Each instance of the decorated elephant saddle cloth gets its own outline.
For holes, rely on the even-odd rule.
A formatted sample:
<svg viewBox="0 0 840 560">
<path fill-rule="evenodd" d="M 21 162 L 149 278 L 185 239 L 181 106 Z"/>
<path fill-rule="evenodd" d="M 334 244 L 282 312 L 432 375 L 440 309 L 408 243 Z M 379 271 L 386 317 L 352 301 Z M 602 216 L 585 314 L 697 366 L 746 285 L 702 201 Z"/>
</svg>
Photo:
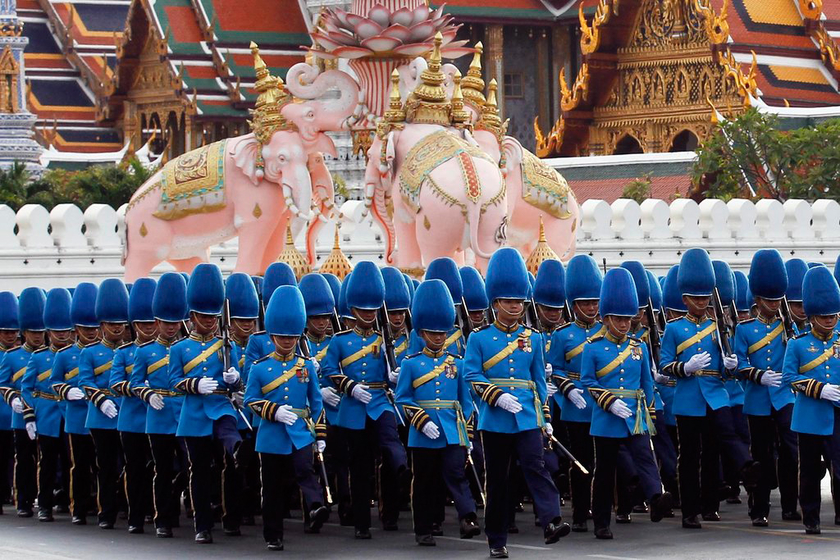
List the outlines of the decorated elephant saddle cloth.
<svg viewBox="0 0 840 560">
<path fill-rule="evenodd" d="M 218 211 L 225 207 L 224 164 L 224 149 L 226 141 L 222 140 L 199 148 L 186 153 L 166 163 L 161 174 L 161 198 L 155 216 L 164 220 L 174 220 L 192 214 Z"/>
<path fill-rule="evenodd" d="M 567 182 L 563 176 L 529 151 L 523 149 L 523 158 L 521 163 L 522 179 L 522 198 L 529 204 L 542 210 L 558 219 L 567 219 L 572 216 L 568 209 L 569 195 L 574 196 Z"/>
</svg>

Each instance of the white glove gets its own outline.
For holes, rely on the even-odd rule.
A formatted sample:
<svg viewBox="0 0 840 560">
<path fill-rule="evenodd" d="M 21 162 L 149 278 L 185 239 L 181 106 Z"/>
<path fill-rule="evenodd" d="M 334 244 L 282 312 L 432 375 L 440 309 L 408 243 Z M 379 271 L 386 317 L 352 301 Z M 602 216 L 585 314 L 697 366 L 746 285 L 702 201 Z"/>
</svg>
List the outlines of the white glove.
<svg viewBox="0 0 840 560">
<path fill-rule="evenodd" d="M 547 422 L 544 427 L 545 434 L 549 437 L 553 435 L 553 428 L 552 424 Z"/>
<path fill-rule="evenodd" d="M 725 370 L 733 370 L 737 367 L 738 363 L 737 356 L 733 354 L 733 355 L 723 357 L 723 362 Z"/>
<path fill-rule="evenodd" d="M 241 391 L 237 391 L 232 393 L 232 397 L 237 407 L 242 408 L 244 404 L 244 393 Z"/>
<path fill-rule="evenodd" d="M 319 453 L 323 453 L 326 447 L 326 441 L 324 440 L 316 440 L 315 444 L 316 446 L 316 451 Z"/>
<path fill-rule="evenodd" d="M 161 395 L 157 394 L 153 394 L 149 399 L 149 404 L 154 410 L 161 411 L 164 407 L 164 399 Z"/>
<path fill-rule="evenodd" d="M 775 372 L 771 370 L 766 370 L 762 376 L 761 375 L 760 383 L 762 386 L 771 387 L 780 387 L 782 380 L 782 373 Z"/>
<path fill-rule="evenodd" d="M 436 439 L 440 436 L 440 432 L 438 426 L 434 422 L 428 421 L 423 427 L 421 431 L 427 437 L 431 439 Z"/>
<path fill-rule="evenodd" d="M 626 419 L 632 416 L 632 412 L 625 402 L 621 399 L 617 399 L 609 408 L 609 412 L 617 416 L 622 419 Z"/>
<path fill-rule="evenodd" d="M 711 362 L 711 356 L 707 351 L 702 353 L 693 355 L 684 366 L 685 373 L 690 375 L 708 366 Z"/>
<path fill-rule="evenodd" d="M 399 374 L 400 372 L 400 368 L 398 367 L 393 370 L 389 371 L 388 375 L 390 383 L 395 384 L 397 383 Z"/>
<path fill-rule="evenodd" d="M 654 377 L 654 381 L 659 384 L 667 384 L 670 380 L 670 378 L 657 372 L 655 372 L 653 376 Z"/>
<path fill-rule="evenodd" d="M 234 367 L 230 367 L 227 371 L 223 373 L 223 379 L 225 383 L 229 385 L 233 385 L 237 383 L 240 379 L 240 375 L 238 371 Z"/>
<path fill-rule="evenodd" d="M 320 390 L 321 395 L 324 402 L 330 406 L 335 407 L 339 405 L 340 401 L 340 397 L 336 390 L 332 387 L 325 387 Z"/>
<path fill-rule="evenodd" d="M 321 368 L 320 364 L 318 360 L 314 358 L 312 358 L 312 362 L 315 368 L 316 374 L 320 372 Z"/>
<path fill-rule="evenodd" d="M 116 405 L 111 400 L 106 400 L 99 406 L 100 410 L 107 418 L 112 419 L 116 417 L 118 413 Z"/>
<path fill-rule="evenodd" d="M 291 409 L 293 407 L 287 405 L 280 406 L 275 414 L 275 421 L 291 426 L 297 421 L 298 417 Z"/>
<path fill-rule="evenodd" d="M 30 440 L 35 440 L 37 433 L 36 421 L 26 422 L 25 428 L 28 436 Z"/>
<path fill-rule="evenodd" d="M 568 393 L 567 397 L 577 409 L 581 410 L 586 408 L 587 404 L 585 399 L 583 395 L 583 390 L 579 388 L 574 388 Z"/>
<path fill-rule="evenodd" d="M 820 394 L 820 399 L 829 401 L 834 402 L 840 401 L 840 386 L 832 384 L 825 384 Z"/>
<path fill-rule="evenodd" d="M 11 402 L 11 407 L 14 413 L 21 414 L 23 411 L 23 407 L 21 399 L 18 397 L 14 397 Z"/>
<path fill-rule="evenodd" d="M 550 382 L 547 382 L 547 396 L 550 397 L 557 393 L 558 389 L 556 385 L 552 382 L 548 381 Z"/>
<path fill-rule="evenodd" d="M 367 390 L 368 388 L 366 385 L 361 384 L 355 385 L 351 391 L 351 396 L 356 399 L 365 404 L 369 403 L 372 397 L 371 393 Z"/>
<path fill-rule="evenodd" d="M 197 388 L 200 395 L 205 395 L 210 394 L 218 388 L 218 382 L 210 377 L 203 377 L 199 380 Z"/>
<path fill-rule="evenodd" d="M 80 389 L 76 387 L 71 387 L 67 393 L 66 400 L 73 401 L 80 400 L 84 398 L 84 392 Z"/>
<path fill-rule="evenodd" d="M 553 367 L 550 363 L 546 363 L 545 367 L 545 371 L 546 379 L 550 379 L 551 376 L 553 372 Z"/>
<path fill-rule="evenodd" d="M 511 413 L 515 414 L 521 411 L 523 407 L 517 398 L 513 395 L 509 393 L 503 393 L 496 402 L 496 406 L 502 409 Z"/>
</svg>

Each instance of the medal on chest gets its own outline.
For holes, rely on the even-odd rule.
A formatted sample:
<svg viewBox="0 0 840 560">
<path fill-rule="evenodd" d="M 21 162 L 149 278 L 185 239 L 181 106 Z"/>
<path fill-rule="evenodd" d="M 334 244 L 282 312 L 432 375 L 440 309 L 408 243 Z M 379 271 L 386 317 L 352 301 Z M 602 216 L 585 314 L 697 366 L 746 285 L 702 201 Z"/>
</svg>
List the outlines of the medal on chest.
<svg viewBox="0 0 840 560">
<path fill-rule="evenodd" d="M 309 383 L 309 373 L 308 368 L 302 367 L 297 368 L 295 373 L 297 378 L 300 383 Z"/>
<path fill-rule="evenodd" d="M 640 346 L 636 344 L 631 344 L 631 358 L 634 360 L 641 360 L 642 356 L 642 351 Z"/>
<path fill-rule="evenodd" d="M 455 379 L 457 375 L 457 367 L 452 364 L 445 365 L 443 370 L 444 376 L 448 379 Z"/>
<path fill-rule="evenodd" d="M 532 347 L 530 337 L 525 335 L 525 333 L 521 333 L 518 338 L 518 349 L 528 353 L 532 352 Z"/>
<path fill-rule="evenodd" d="M 833 344 L 832 351 L 833 349 L 833 357 L 836 359 L 840 359 L 840 339 Z"/>
</svg>

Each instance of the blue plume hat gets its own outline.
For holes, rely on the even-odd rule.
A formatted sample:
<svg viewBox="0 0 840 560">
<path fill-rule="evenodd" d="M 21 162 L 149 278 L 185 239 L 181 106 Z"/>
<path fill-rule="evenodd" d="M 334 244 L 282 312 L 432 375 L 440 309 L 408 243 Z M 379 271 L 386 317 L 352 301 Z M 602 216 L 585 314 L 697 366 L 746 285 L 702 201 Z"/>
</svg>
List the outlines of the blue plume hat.
<svg viewBox="0 0 840 560">
<path fill-rule="evenodd" d="M 44 309 L 44 325 L 47 330 L 69 330 L 73 328 L 70 312 L 72 298 L 68 290 L 64 288 L 53 288 L 47 294 Z"/>
<path fill-rule="evenodd" d="M 601 289 L 599 309 L 602 317 L 611 316 L 635 317 L 638 313 L 639 307 L 638 293 L 633 276 L 626 268 L 620 267 L 609 270 L 603 278 Z"/>
<path fill-rule="evenodd" d="M 735 303 L 737 311 L 750 311 L 754 300 L 753 295 L 750 289 L 748 277 L 742 271 L 735 271 L 736 297 Z"/>
<path fill-rule="evenodd" d="M 189 311 L 207 315 L 220 315 L 224 304 L 225 294 L 225 289 L 221 271 L 217 265 L 210 263 L 201 263 L 194 268 L 187 286 L 187 299 Z"/>
<path fill-rule="evenodd" d="M 148 278 L 139 278 L 133 285 L 132 289 L 129 293 L 128 312 L 129 322 L 153 322 L 155 318 L 152 305 L 157 283 L 154 279 Z"/>
<path fill-rule="evenodd" d="M 98 288 L 94 284 L 87 282 L 83 282 L 77 285 L 72 295 L 71 312 L 71 317 L 75 326 L 95 328 L 99 327 L 100 323 L 97 319 L 95 306 L 96 304 Z"/>
<path fill-rule="evenodd" d="M 679 289 L 682 295 L 697 296 L 711 296 L 715 287 L 716 275 L 709 254 L 702 248 L 690 248 L 682 255 L 679 266 L 678 283 Z"/>
<path fill-rule="evenodd" d="M 381 271 L 385 288 L 385 303 L 389 311 L 406 310 L 410 308 L 411 302 L 411 296 L 402 274 L 396 267 L 384 267 Z"/>
<path fill-rule="evenodd" d="M 565 270 L 562 263 L 558 260 L 550 259 L 542 262 L 538 269 L 534 286 L 534 302 L 547 307 L 556 308 L 560 308 L 565 306 L 566 295 L 565 290 Z"/>
<path fill-rule="evenodd" d="M 385 287 L 381 272 L 374 262 L 362 261 L 355 266 L 349 282 L 346 295 L 348 308 L 352 311 L 353 308 L 364 310 L 372 310 L 381 308 L 385 298 Z"/>
<path fill-rule="evenodd" d="M 0 330 L 14 330 L 16 331 L 20 329 L 19 318 L 19 312 L 18 297 L 10 291 L 4 291 L 0 293 Z"/>
<path fill-rule="evenodd" d="M 657 277 L 649 270 L 645 272 L 647 276 L 650 295 L 651 304 L 654 310 L 660 310 L 663 306 L 663 295 L 660 283 Z"/>
<path fill-rule="evenodd" d="M 668 272 L 664 280 L 663 295 L 663 304 L 666 309 L 670 309 L 677 312 L 687 312 L 687 307 L 683 301 L 678 279 L 679 275 L 679 265 L 674 265 Z"/>
<path fill-rule="evenodd" d="M 306 316 L 332 315 L 335 309 L 335 301 L 331 287 L 326 277 L 317 273 L 309 273 L 302 277 L 299 284 L 299 289 L 302 295 L 305 305 Z"/>
<path fill-rule="evenodd" d="M 566 268 L 566 296 L 569 302 L 574 302 L 578 300 L 596 300 L 600 298 L 601 286 L 603 276 L 594 259 L 590 255 L 581 254 L 573 257 L 569 261 Z"/>
<path fill-rule="evenodd" d="M 97 295 L 95 309 L 96 315 L 99 322 L 128 323 L 128 305 L 129 295 L 123 280 L 116 278 L 108 278 L 100 284 Z"/>
<path fill-rule="evenodd" d="M 524 259 L 517 250 L 511 247 L 504 247 L 495 251 L 488 262 L 485 283 L 485 287 L 488 299 L 491 303 L 499 299 L 509 299 L 524 300 L 529 297 L 530 289 L 530 283 Z"/>
<path fill-rule="evenodd" d="M 625 261 L 620 266 L 630 272 L 637 290 L 637 299 L 640 307 L 646 306 L 651 298 L 650 287 L 647 276 L 647 272 L 643 264 L 639 261 Z"/>
<path fill-rule="evenodd" d="M 45 293 L 41 288 L 33 287 L 28 287 L 23 290 L 20 295 L 18 308 L 19 314 L 18 320 L 21 331 L 41 331 L 45 330 L 44 317 L 44 311 L 46 299 Z"/>
<path fill-rule="evenodd" d="M 840 313 L 840 289 L 832 272 L 825 266 L 812 267 L 805 275 L 802 286 L 802 291 L 804 311 L 807 316 L 831 315 Z"/>
<path fill-rule="evenodd" d="M 413 302 L 414 294 L 416 289 L 412 281 L 411 277 L 404 273 L 403 272 L 403 277 L 407 287 L 409 291 L 410 301 Z"/>
<path fill-rule="evenodd" d="M 436 279 L 442 280 L 449 289 L 454 305 L 460 305 L 463 297 L 463 286 L 461 276 L 457 265 L 454 260 L 448 257 L 440 257 L 430 262 L 426 270 L 425 276 L 425 280 Z"/>
<path fill-rule="evenodd" d="M 263 301 L 267 304 L 276 288 L 283 285 L 297 286 L 296 278 L 293 270 L 290 265 L 284 262 L 273 262 L 266 270 L 263 282 Z"/>
<path fill-rule="evenodd" d="M 176 272 L 167 272 L 162 275 L 158 281 L 155 291 L 152 304 L 153 314 L 156 319 L 169 322 L 179 322 L 183 320 L 188 311 L 187 300 L 187 285 L 182 275 Z"/>
<path fill-rule="evenodd" d="M 338 304 L 340 296 L 342 282 L 336 275 L 329 273 L 321 273 L 329 284 L 334 300 Z"/>
<path fill-rule="evenodd" d="M 256 288 L 252 279 L 248 274 L 242 273 L 233 273 L 225 280 L 225 293 L 229 306 L 230 318 L 243 319 L 257 319 L 259 316 L 259 301 Z"/>
<path fill-rule="evenodd" d="M 431 279 L 421 283 L 415 294 L 415 298 L 412 308 L 412 320 L 415 331 L 425 330 L 439 332 L 448 332 L 455 322 L 455 310 L 448 287 L 441 279 Z"/>
<path fill-rule="evenodd" d="M 749 277 L 749 288 L 754 296 L 772 300 L 783 299 L 788 288 L 788 275 L 784 261 L 780 253 L 775 249 L 760 249 L 753 256 L 751 263 Z"/>
<path fill-rule="evenodd" d="M 712 262 L 715 275 L 715 284 L 721 299 L 722 305 L 727 306 L 736 300 L 736 292 L 735 279 L 732 271 L 729 265 L 725 261 L 719 260 L 715 260 Z"/>
<path fill-rule="evenodd" d="M 354 318 L 347 304 L 347 289 L 352 272 L 342 280 L 337 309 L 342 318 Z"/>
<path fill-rule="evenodd" d="M 489 307 L 484 281 L 477 269 L 466 265 L 459 270 L 462 280 L 464 299 L 468 311 L 482 311 Z"/>
<path fill-rule="evenodd" d="M 788 278 L 788 287 L 786 291 L 786 297 L 789 302 L 799 302 L 803 301 L 803 297 L 802 286 L 805 274 L 808 270 L 808 266 L 803 259 L 796 258 L 786 260 L 785 265 Z"/>
<path fill-rule="evenodd" d="M 284 285 L 276 288 L 269 302 L 266 312 L 266 330 L 270 335 L 291 336 L 300 336 L 303 332 L 306 325 L 306 313 L 304 299 L 298 287 L 291 285 Z"/>
</svg>

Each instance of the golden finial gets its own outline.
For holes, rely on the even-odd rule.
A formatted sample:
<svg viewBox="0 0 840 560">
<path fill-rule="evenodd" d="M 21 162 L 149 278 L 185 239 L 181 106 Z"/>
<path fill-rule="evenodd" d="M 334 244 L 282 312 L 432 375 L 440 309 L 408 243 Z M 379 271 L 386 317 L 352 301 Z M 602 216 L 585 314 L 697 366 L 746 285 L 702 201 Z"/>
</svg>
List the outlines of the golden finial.
<svg viewBox="0 0 840 560">
<path fill-rule="evenodd" d="M 439 31 L 434 38 L 434 48 L 429 59 L 428 66 L 421 74 L 421 82 L 412 93 L 406 103 L 406 121 L 415 123 L 436 124 L 444 126 L 450 126 L 451 105 L 448 101 L 444 85 L 445 77 L 441 69 L 441 50 L 442 36 Z"/>
<path fill-rule="evenodd" d="M 462 92 L 461 83 L 462 80 L 460 71 L 456 69 L 453 78 L 453 92 L 451 100 L 452 111 L 451 109 L 452 123 L 456 125 L 460 125 L 469 121 L 470 115 L 464 109 L 464 97 Z"/>
<path fill-rule="evenodd" d="M 390 100 L 389 108 L 384 115 L 386 120 L 392 123 L 405 121 L 405 112 L 403 108 L 399 86 L 400 75 L 397 69 L 394 69 L 391 75 L 391 82 L 392 86 L 389 98 Z"/>
<path fill-rule="evenodd" d="M 282 106 L 291 101 L 291 97 L 280 78 L 272 76 L 260 54 L 258 44 L 251 42 L 250 47 L 254 60 L 254 67 L 257 80 L 254 87 L 258 95 L 252 115 L 251 127 L 259 143 L 264 145 L 268 142 L 275 131 L 295 129 L 294 123 L 288 122 L 281 113 Z M 260 150 L 258 150 L 256 166 L 258 170 L 262 169 L 263 163 Z"/>
<path fill-rule="evenodd" d="M 537 244 L 526 261 L 526 266 L 527 270 L 536 276 L 539 268 L 542 263 L 547 260 L 560 260 L 558 256 L 548 244 L 546 240 L 542 215 L 540 215 L 539 226 L 539 236 Z"/>
<path fill-rule="evenodd" d="M 485 104 L 482 108 L 481 116 L 475 128 L 486 130 L 492 132 L 498 137 L 500 142 L 506 128 L 503 124 L 499 115 L 497 103 L 497 83 L 495 79 L 491 79 L 489 86 Z"/>
<path fill-rule="evenodd" d="M 339 228 L 337 223 L 335 227 L 334 245 L 333 250 L 321 266 L 319 270 L 320 273 L 329 273 L 333 274 L 342 280 L 352 271 L 352 266 L 347 258 L 341 250 L 340 245 Z"/>
<path fill-rule="evenodd" d="M 475 51 L 474 56 L 466 76 L 462 79 L 461 86 L 463 93 L 466 102 L 471 104 L 475 110 L 480 112 L 486 101 L 484 93 L 485 83 L 482 77 L 482 70 L 481 57 L 483 53 L 483 44 L 479 42 L 474 47 Z"/>
<path fill-rule="evenodd" d="M 278 258 L 278 262 L 285 262 L 293 269 L 295 276 L 298 281 L 306 274 L 311 273 L 311 268 L 304 257 L 295 246 L 291 231 L 291 226 L 287 226 L 285 247 Z"/>
</svg>

